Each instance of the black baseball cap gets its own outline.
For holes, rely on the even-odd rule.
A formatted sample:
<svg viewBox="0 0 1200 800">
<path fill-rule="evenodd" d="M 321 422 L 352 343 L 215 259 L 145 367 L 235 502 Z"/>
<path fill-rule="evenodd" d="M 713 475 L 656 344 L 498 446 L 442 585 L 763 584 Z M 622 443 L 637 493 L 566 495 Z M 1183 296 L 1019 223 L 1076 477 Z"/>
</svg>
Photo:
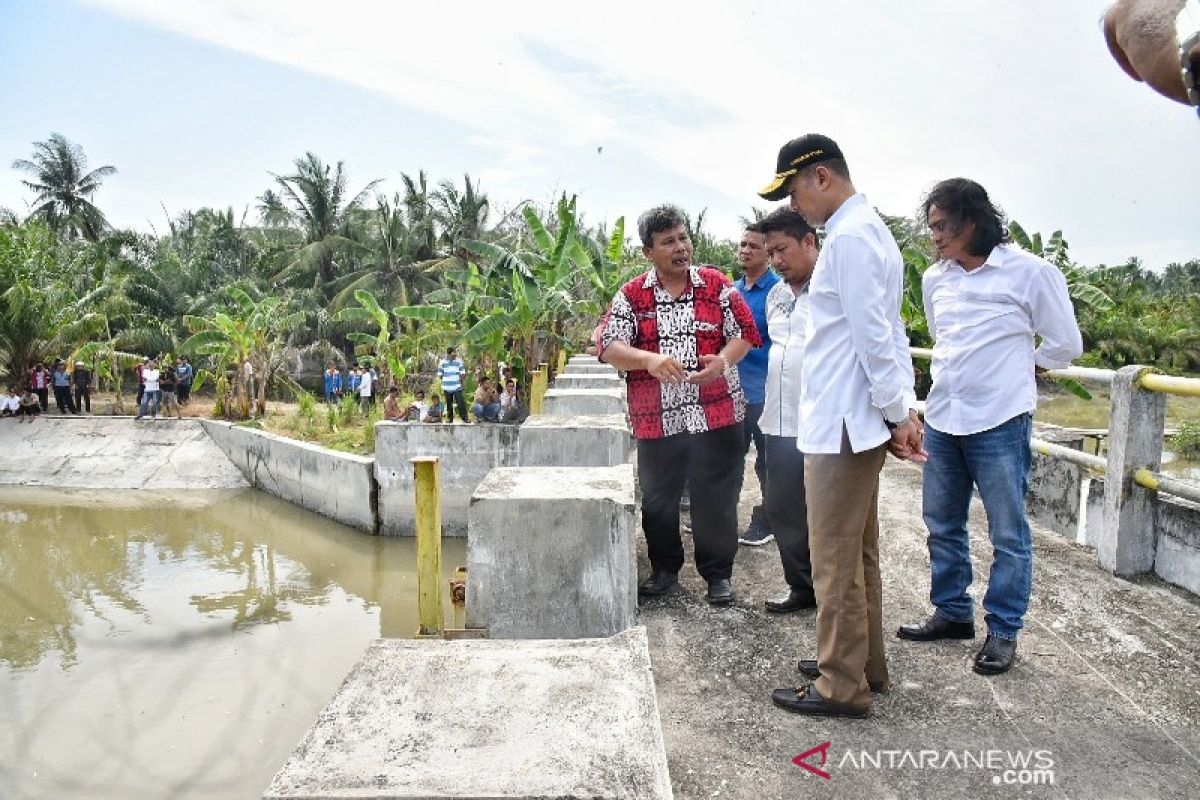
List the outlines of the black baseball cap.
<svg viewBox="0 0 1200 800">
<path fill-rule="evenodd" d="M 788 193 L 786 187 L 789 179 L 805 167 L 825 161 L 844 158 L 843 154 L 836 142 L 827 136 L 816 134 L 806 134 L 787 143 L 780 149 L 777 160 L 776 174 L 773 181 L 757 193 L 766 200 L 776 201 L 783 199 Z"/>
</svg>

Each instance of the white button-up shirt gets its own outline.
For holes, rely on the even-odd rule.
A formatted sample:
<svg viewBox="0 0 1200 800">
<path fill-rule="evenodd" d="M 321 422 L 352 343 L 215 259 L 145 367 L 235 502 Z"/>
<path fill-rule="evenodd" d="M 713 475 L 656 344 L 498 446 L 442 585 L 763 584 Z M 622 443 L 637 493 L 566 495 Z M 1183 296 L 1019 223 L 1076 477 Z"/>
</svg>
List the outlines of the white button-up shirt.
<svg viewBox="0 0 1200 800">
<path fill-rule="evenodd" d="M 1061 370 L 1082 353 L 1082 342 L 1064 275 L 1054 265 L 1011 244 L 995 246 L 983 265 L 968 272 L 956 261 L 941 261 L 928 269 L 923 278 L 924 307 L 934 341 L 932 367 L 933 384 L 927 399 L 925 418 L 936 430 L 954 435 L 967 435 L 994 428 L 1017 415 L 1035 410 L 1037 399 L 1034 366 Z M 1035 350 L 1034 335 L 1041 336 L 1042 342 Z"/>
<path fill-rule="evenodd" d="M 783 280 L 772 287 L 766 298 L 766 320 L 771 343 L 768 353 L 768 366 L 764 407 L 759 420 L 759 427 L 763 434 L 785 437 L 796 437 L 798 433 L 798 408 L 800 395 L 802 363 L 809 312 L 809 298 L 806 282 L 799 295 L 795 294 L 792 287 Z"/>
<path fill-rule="evenodd" d="M 914 376 L 907 335 L 900 314 L 904 262 L 893 236 L 862 194 L 857 194 L 845 201 L 826 223 L 826 239 L 819 256 L 809 288 L 811 306 L 802 371 L 798 448 L 805 453 L 840 453 L 843 427 L 847 432 L 853 452 L 863 452 L 891 439 L 885 420 L 899 424 L 915 406 Z"/>
</svg>

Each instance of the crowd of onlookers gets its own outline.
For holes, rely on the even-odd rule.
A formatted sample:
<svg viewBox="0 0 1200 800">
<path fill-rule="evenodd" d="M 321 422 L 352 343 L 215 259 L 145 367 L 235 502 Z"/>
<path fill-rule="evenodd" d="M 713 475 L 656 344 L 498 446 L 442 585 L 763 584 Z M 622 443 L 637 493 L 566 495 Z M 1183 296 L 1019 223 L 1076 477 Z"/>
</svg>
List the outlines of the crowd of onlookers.
<svg viewBox="0 0 1200 800">
<path fill-rule="evenodd" d="M 477 373 L 469 416 L 465 391 L 466 367 L 452 346 L 438 365 L 437 378 L 442 394 L 416 389 L 411 399 L 401 400 L 400 388 L 394 385 L 381 393 L 380 376 L 374 365 L 355 363 L 344 373 L 331 362 L 322 376 L 325 403 L 338 403 L 351 396 L 364 415 L 370 413 L 382 393 L 384 419 L 399 422 L 466 422 L 521 423 L 529 413 L 510 366 L 498 364 L 498 377 Z M 29 370 L 26 385 L 0 393 L 0 416 L 15 416 L 31 422 L 36 415 L 49 411 L 50 391 L 60 414 L 90 414 L 94 372 L 82 361 L 76 361 L 71 369 L 63 359 L 55 359 L 49 368 L 41 360 Z M 146 357 L 132 369 L 137 380 L 136 419 L 172 416 L 182 419 L 182 407 L 188 404 L 196 374 L 187 357 L 175 359 Z"/>
<path fill-rule="evenodd" d="M 327 404 L 339 403 L 346 397 L 354 398 L 366 415 L 383 394 L 383 418 L 388 421 L 441 423 L 468 422 L 519 423 L 529 415 L 510 366 L 498 364 L 499 377 L 495 382 L 490 374 L 477 375 L 469 416 L 465 395 L 466 366 L 452 346 L 438 364 L 437 375 L 442 393 L 432 392 L 417 388 L 410 400 L 402 401 L 399 386 L 393 385 L 384 393 L 379 392 L 379 374 L 372 365 L 354 363 L 344 375 L 334 364 L 328 364 L 323 376 L 324 399 Z"/>
</svg>

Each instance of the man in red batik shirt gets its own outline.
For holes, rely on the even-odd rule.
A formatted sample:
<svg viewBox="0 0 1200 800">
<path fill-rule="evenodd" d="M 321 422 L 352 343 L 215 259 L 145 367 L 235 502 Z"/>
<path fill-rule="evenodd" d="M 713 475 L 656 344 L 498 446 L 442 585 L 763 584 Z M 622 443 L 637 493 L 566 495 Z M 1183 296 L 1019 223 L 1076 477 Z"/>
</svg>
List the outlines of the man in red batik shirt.
<svg viewBox="0 0 1200 800">
<path fill-rule="evenodd" d="M 679 501 L 690 474 L 696 569 L 708 584 L 707 601 L 718 606 L 734 601 L 730 580 L 737 547 L 737 503 L 743 470 L 743 425 L 745 403 L 735 364 L 761 342 L 750 309 L 725 275 L 714 268 L 692 266 L 693 249 L 681 210 L 673 206 L 659 206 L 644 213 L 637 222 L 644 253 L 654 268 L 626 283 L 614 298 L 598 340 L 598 358 L 626 373 L 630 423 L 636 438 L 644 531 L 653 574 L 638 587 L 640 595 L 661 595 L 673 590 L 685 558 L 679 527 Z"/>
</svg>

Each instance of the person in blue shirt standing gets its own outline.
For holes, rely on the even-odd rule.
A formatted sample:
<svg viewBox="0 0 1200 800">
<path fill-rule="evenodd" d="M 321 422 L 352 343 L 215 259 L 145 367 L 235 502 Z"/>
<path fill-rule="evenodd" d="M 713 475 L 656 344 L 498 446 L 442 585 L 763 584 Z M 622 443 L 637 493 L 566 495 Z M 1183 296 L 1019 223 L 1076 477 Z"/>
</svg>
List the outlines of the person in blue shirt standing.
<svg viewBox="0 0 1200 800">
<path fill-rule="evenodd" d="M 340 371 L 331 362 L 328 366 L 324 374 L 324 387 L 325 403 L 330 404 L 338 402 L 342 391 L 342 377 Z"/>
<path fill-rule="evenodd" d="M 751 349 L 738 365 L 739 378 L 746 397 L 745 433 L 743 457 L 747 454 L 752 440 L 756 449 L 755 470 L 764 502 L 754 506 L 747 530 L 739 539 L 740 544 L 755 546 L 765 545 L 774 538 L 765 511 L 765 500 L 767 493 L 767 469 L 764 438 L 758 422 L 765 403 L 770 340 L 766 316 L 767 294 L 782 279 L 770 268 L 765 243 L 765 235 L 756 222 L 746 228 L 739 243 L 738 257 L 743 273 L 734 286 L 748 304 L 763 341 L 762 347 Z"/>
<path fill-rule="evenodd" d="M 453 423 L 456 408 L 463 422 L 468 422 L 463 385 L 463 376 L 465 372 L 465 367 L 463 361 L 457 357 L 455 347 L 449 347 L 445 358 L 440 361 L 438 368 L 438 375 L 441 381 L 441 386 L 445 399 L 445 403 L 448 416 L 446 421 Z"/>
</svg>

